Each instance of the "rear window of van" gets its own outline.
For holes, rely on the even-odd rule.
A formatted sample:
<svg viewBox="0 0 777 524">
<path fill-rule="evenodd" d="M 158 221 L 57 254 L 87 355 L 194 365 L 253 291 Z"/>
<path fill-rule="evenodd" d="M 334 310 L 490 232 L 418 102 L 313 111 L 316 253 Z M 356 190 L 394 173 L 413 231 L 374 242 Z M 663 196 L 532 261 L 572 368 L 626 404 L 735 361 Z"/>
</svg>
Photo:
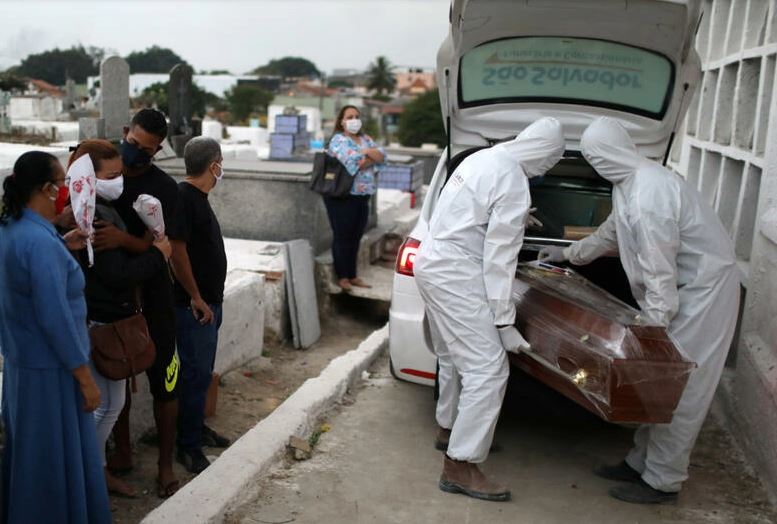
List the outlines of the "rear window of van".
<svg viewBox="0 0 777 524">
<path fill-rule="evenodd" d="M 465 53 L 461 58 L 458 91 L 461 108 L 498 103 L 546 102 L 579 104 L 606 107 L 634 113 L 656 119 L 662 119 L 667 107 L 674 80 L 674 65 L 666 57 L 654 52 L 617 43 L 594 39 L 555 37 L 522 37 L 497 40 L 483 44 Z"/>
</svg>

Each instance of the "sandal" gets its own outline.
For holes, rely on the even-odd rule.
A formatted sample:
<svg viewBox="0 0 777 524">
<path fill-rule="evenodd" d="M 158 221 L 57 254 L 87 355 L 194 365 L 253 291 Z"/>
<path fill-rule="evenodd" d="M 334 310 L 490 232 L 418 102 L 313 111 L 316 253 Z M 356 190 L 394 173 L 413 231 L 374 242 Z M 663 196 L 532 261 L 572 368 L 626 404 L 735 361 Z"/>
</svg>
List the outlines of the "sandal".
<svg viewBox="0 0 777 524">
<path fill-rule="evenodd" d="M 163 485 L 160 479 L 158 478 L 156 479 L 157 485 L 157 494 L 159 498 L 165 499 L 170 497 L 176 493 L 180 488 L 180 482 L 177 478 Z"/>
</svg>

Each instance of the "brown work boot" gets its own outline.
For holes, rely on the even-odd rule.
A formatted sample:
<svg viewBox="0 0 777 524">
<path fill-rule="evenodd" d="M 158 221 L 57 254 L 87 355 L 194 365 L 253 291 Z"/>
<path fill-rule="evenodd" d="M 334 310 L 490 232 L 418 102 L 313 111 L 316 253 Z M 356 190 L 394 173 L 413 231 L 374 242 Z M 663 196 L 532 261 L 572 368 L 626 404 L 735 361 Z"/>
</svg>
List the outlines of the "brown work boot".
<svg viewBox="0 0 777 524">
<path fill-rule="evenodd" d="M 437 450 L 445 452 L 448 448 L 451 432 L 451 430 L 440 427 L 438 430 L 437 435 L 435 441 L 435 447 Z"/>
<path fill-rule="evenodd" d="M 446 455 L 444 459 L 444 469 L 439 481 L 439 488 L 443 491 L 451 493 L 460 493 L 475 498 L 488 501 L 509 501 L 511 497 L 510 491 L 504 487 L 493 482 L 486 478 L 476 464 L 452 459 Z"/>
</svg>

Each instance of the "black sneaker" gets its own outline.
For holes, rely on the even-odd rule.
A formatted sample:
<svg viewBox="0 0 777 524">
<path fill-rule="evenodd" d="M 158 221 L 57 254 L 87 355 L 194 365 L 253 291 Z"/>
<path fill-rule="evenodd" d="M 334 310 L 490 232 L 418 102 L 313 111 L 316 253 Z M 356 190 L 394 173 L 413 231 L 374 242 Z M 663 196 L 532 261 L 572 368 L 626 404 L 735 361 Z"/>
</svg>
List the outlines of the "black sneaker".
<svg viewBox="0 0 777 524">
<path fill-rule="evenodd" d="M 231 440 L 217 433 L 217 432 L 205 425 L 203 425 L 201 437 L 201 443 L 203 447 L 226 448 L 231 444 Z"/>
<path fill-rule="evenodd" d="M 185 451 L 187 450 L 178 449 L 177 454 L 177 461 L 181 464 L 191 473 L 198 474 L 205 470 L 210 464 L 201 449 Z"/>
<path fill-rule="evenodd" d="M 614 498 L 626 502 L 636 504 L 676 504 L 678 497 L 678 492 L 667 492 L 655 489 L 640 479 L 640 482 L 627 484 L 613 488 L 609 490 L 609 495 Z"/>
<path fill-rule="evenodd" d="M 593 472 L 595 475 L 608 480 L 637 483 L 642 482 L 641 475 L 635 470 L 634 470 L 625 460 L 616 465 L 607 465 L 601 464 L 594 467 Z"/>
</svg>

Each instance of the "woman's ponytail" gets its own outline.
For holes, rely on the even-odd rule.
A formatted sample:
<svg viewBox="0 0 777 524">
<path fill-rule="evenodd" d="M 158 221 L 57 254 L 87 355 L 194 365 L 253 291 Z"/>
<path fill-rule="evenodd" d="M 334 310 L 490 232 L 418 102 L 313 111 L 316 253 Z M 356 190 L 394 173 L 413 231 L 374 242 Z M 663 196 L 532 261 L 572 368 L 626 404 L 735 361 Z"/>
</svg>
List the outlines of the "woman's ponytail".
<svg viewBox="0 0 777 524">
<path fill-rule="evenodd" d="M 31 151 L 21 155 L 17 160 L 14 166 L 12 175 L 6 177 L 3 183 L 2 212 L 0 212 L 0 224 L 5 225 L 9 219 L 18 220 L 34 192 L 49 182 L 53 182 L 56 175 L 54 166 L 58 159 L 49 153 L 38 151 Z"/>
</svg>

